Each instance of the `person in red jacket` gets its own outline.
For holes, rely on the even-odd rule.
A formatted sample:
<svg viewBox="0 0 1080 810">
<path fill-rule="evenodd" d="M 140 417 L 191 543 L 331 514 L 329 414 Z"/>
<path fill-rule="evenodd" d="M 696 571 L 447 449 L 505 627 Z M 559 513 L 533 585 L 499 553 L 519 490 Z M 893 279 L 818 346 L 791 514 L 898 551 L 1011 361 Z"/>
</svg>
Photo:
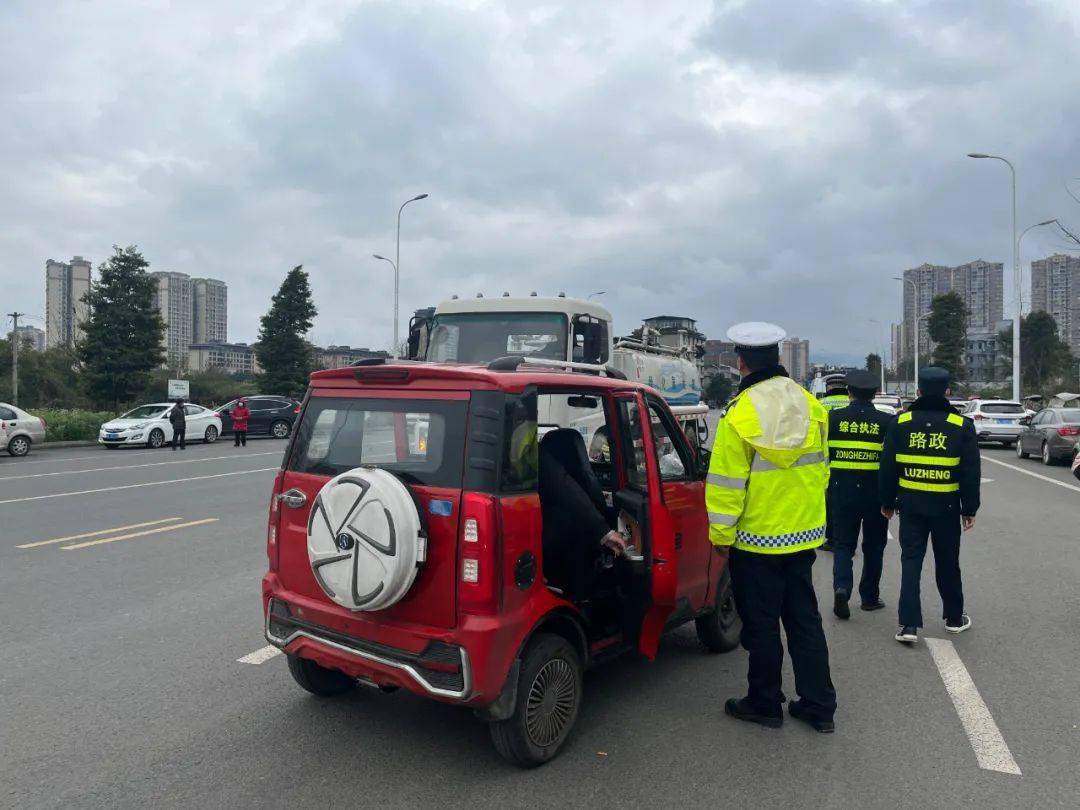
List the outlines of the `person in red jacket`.
<svg viewBox="0 0 1080 810">
<path fill-rule="evenodd" d="M 250 412 L 245 400 L 241 398 L 237 402 L 231 411 L 232 425 L 234 436 L 234 446 L 239 447 L 242 445 L 246 447 L 246 442 Z"/>
</svg>

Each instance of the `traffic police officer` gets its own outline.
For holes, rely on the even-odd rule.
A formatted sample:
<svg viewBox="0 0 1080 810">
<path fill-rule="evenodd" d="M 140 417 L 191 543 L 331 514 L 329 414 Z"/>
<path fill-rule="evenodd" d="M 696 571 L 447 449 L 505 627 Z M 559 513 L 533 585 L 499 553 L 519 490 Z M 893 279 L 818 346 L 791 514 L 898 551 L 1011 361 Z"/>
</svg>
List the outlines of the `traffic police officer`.
<svg viewBox="0 0 1080 810">
<path fill-rule="evenodd" d="M 725 712 L 741 720 L 779 728 L 783 721 L 781 621 L 786 632 L 799 700 L 789 704 L 789 714 L 822 732 L 832 732 L 836 700 L 829 669 L 828 651 L 812 581 L 812 567 L 825 530 L 826 455 L 828 420 L 826 411 L 810 393 L 790 379 L 779 361 L 778 343 L 786 336 L 783 328 L 756 321 L 733 326 L 726 335 L 734 343 L 743 380 L 717 427 L 706 484 L 706 501 L 710 526 L 710 539 L 717 547 L 731 547 L 729 559 L 737 610 L 742 621 L 741 642 L 749 654 L 748 691 L 746 697 L 728 699 Z"/>
<path fill-rule="evenodd" d="M 862 532 L 863 567 L 859 587 L 862 610 L 871 611 L 884 608 L 879 592 L 883 556 L 888 534 L 888 522 L 881 512 L 877 486 L 882 445 L 892 417 L 874 408 L 872 401 L 878 387 L 877 376 L 867 371 L 856 371 L 846 375 L 847 388 L 851 400 L 849 406 L 829 411 L 829 451 L 830 455 L 829 516 L 832 524 L 834 615 L 845 620 L 850 618 L 849 602 L 853 587 L 853 558 Z"/>
<path fill-rule="evenodd" d="M 980 459 L 974 422 L 961 416 L 947 401 L 949 373 L 944 369 L 930 366 L 919 371 L 919 396 L 907 411 L 898 417 L 887 433 L 882 452 L 879 482 L 882 514 L 889 519 L 899 507 L 902 572 L 897 641 L 912 644 L 918 640 L 918 629 L 923 625 L 920 598 L 921 571 L 929 536 L 934 552 L 936 582 L 942 601 L 946 632 L 961 633 L 971 627 L 971 619 L 965 614 L 959 558 L 961 531 L 972 529 L 980 502 Z"/>
<path fill-rule="evenodd" d="M 849 403 L 847 384 L 845 378 L 835 377 L 826 382 L 826 396 L 821 399 L 821 405 L 830 411 L 836 409 L 846 407 Z"/>
</svg>

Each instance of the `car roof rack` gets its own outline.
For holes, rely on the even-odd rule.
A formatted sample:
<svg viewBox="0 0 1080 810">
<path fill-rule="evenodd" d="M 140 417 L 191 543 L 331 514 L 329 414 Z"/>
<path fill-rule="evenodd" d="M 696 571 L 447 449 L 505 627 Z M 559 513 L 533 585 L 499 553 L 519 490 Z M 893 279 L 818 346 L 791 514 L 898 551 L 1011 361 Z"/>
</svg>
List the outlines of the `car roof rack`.
<svg viewBox="0 0 1080 810">
<path fill-rule="evenodd" d="M 609 365 L 603 365 L 542 358 L 533 358 L 518 356 L 504 356 L 496 359 L 488 363 L 487 368 L 492 371 L 519 371 L 522 365 L 526 365 L 558 370 L 565 370 L 573 372 L 587 372 L 603 374 L 613 379 L 626 380 L 626 375 L 621 371 Z"/>
</svg>

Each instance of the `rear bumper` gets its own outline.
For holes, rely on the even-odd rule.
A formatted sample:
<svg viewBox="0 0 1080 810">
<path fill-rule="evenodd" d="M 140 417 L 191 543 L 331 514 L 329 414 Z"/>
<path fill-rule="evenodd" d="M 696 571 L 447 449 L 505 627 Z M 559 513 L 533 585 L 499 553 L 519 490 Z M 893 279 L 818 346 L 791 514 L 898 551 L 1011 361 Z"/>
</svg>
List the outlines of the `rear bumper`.
<svg viewBox="0 0 1080 810">
<path fill-rule="evenodd" d="M 976 422 L 976 430 L 979 441 L 999 441 L 1003 440 L 1014 441 L 1027 429 L 1023 426 L 993 425 L 980 425 Z"/>
<path fill-rule="evenodd" d="M 290 652 L 299 651 L 303 657 L 328 657 L 338 664 L 345 662 L 345 666 L 334 666 L 355 676 L 385 685 L 385 671 L 390 670 L 399 676 L 406 676 L 412 682 L 403 684 L 396 678 L 390 678 L 394 685 L 402 685 L 438 697 L 462 701 L 471 694 L 472 680 L 468 653 L 464 648 L 438 641 L 429 641 L 421 652 L 416 653 L 354 637 L 293 616 L 284 600 L 271 598 L 267 606 L 265 624 L 265 637 L 273 645 Z M 302 649 L 310 646 L 327 651 L 323 655 L 303 656 Z"/>
</svg>

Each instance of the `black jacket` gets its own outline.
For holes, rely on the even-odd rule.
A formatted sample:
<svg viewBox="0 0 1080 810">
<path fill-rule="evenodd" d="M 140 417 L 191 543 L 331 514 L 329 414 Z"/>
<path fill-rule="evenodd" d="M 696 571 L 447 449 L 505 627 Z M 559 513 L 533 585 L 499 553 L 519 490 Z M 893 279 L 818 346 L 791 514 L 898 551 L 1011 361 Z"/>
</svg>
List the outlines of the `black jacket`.
<svg viewBox="0 0 1080 810">
<path fill-rule="evenodd" d="M 972 421 L 961 416 L 944 397 L 923 396 L 915 401 L 908 412 L 897 417 L 886 434 L 880 465 L 879 485 L 881 506 L 935 517 L 955 513 L 974 517 L 980 505 L 981 462 L 976 431 Z"/>
<path fill-rule="evenodd" d="M 829 443 L 830 465 L 829 500 L 830 509 L 860 509 L 871 508 L 879 504 L 878 482 L 881 447 L 890 426 L 895 417 L 878 410 L 870 401 L 854 400 L 849 406 L 829 411 Z M 844 465 L 859 465 L 857 468 Z"/>
<path fill-rule="evenodd" d="M 186 420 L 184 406 L 180 405 L 174 405 L 169 412 L 169 420 L 174 430 L 181 430 L 186 428 Z"/>
</svg>

